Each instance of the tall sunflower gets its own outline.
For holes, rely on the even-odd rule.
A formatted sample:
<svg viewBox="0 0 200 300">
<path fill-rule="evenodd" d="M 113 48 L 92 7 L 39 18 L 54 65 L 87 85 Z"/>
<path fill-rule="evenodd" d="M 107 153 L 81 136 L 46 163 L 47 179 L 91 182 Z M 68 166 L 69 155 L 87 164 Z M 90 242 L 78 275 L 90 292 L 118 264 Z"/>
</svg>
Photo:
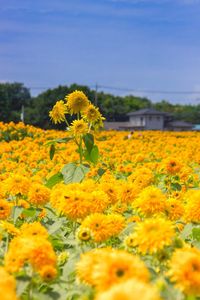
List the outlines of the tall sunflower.
<svg viewBox="0 0 200 300">
<path fill-rule="evenodd" d="M 67 102 L 67 107 L 68 107 L 71 114 L 76 114 L 85 111 L 87 107 L 88 107 L 90 102 L 89 101 L 87 97 L 82 91 L 78 91 L 76 90 L 65 97 L 65 99 Z"/>
</svg>

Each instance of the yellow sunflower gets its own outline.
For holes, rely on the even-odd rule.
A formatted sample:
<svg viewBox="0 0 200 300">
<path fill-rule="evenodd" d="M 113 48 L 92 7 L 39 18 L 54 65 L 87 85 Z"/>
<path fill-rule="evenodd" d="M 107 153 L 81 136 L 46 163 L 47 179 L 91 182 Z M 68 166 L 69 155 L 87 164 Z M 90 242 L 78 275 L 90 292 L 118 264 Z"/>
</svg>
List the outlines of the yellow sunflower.
<svg viewBox="0 0 200 300">
<path fill-rule="evenodd" d="M 88 107 L 90 102 L 89 101 L 87 97 L 82 91 L 78 91 L 76 90 L 65 97 L 65 98 L 67 102 L 67 106 L 71 114 L 76 114 L 85 111 L 87 107 Z"/>
<path fill-rule="evenodd" d="M 88 124 L 82 119 L 78 120 L 74 120 L 71 125 L 70 128 L 71 131 L 74 136 L 80 136 L 87 133 L 88 131 Z"/>
<path fill-rule="evenodd" d="M 16 294 L 16 283 L 14 277 L 9 274 L 3 267 L 0 267 L 0 290 L 1 300 L 17 300 L 18 298 Z"/>
<path fill-rule="evenodd" d="M 175 233 L 173 225 L 170 220 L 166 220 L 162 218 L 156 218 L 152 219 L 147 219 L 142 222 L 136 224 L 135 232 L 131 235 L 132 241 L 132 245 L 136 246 L 138 247 L 138 251 L 142 253 L 142 254 L 151 253 L 157 252 L 157 251 L 162 249 L 166 246 L 172 244 L 172 240 L 175 235 Z"/>
<path fill-rule="evenodd" d="M 96 300 L 126 300 L 136 300 L 140 299 L 145 300 L 161 300 L 159 293 L 154 286 L 153 286 L 148 283 L 143 282 L 136 279 L 130 279 L 126 281 L 113 286 L 105 292 L 99 293 L 95 299 Z"/>
<path fill-rule="evenodd" d="M 90 104 L 85 111 L 84 110 L 83 116 L 86 120 L 92 123 L 98 120 L 101 116 L 98 110 L 99 109 L 94 106 L 95 105 Z"/>
<path fill-rule="evenodd" d="M 168 273 L 169 277 L 170 277 L 172 282 L 175 282 L 176 286 L 187 295 L 200 296 L 200 253 L 199 249 L 186 247 L 181 249 L 177 249 L 172 256 L 172 258 L 170 264 L 170 269 Z"/>
<path fill-rule="evenodd" d="M 65 119 L 65 114 L 68 112 L 67 107 L 63 100 L 59 100 L 61 101 L 57 101 L 52 110 L 52 111 L 49 112 L 49 116 L 50 116 L 52 120 L 55 124 L 63 122 Z"/>
<path fill-rule="evenodd" d="M 138 209 L 143 215 L 147 217 L 151 216 L 164 212 L 166 207 L 166 198 L 159 188 L 152 186 L 150 186 L 146 188 L 142 190 L 142 191 L 133 203 L 133 207 Z"/>
<path fill-rule="evenodd" d="M 0 219 L 3 220 L 8 218 L 11 212 L 11 204 L 7 203 L 9 202 L 3 199 L 0 199 Z"/>
</svg>

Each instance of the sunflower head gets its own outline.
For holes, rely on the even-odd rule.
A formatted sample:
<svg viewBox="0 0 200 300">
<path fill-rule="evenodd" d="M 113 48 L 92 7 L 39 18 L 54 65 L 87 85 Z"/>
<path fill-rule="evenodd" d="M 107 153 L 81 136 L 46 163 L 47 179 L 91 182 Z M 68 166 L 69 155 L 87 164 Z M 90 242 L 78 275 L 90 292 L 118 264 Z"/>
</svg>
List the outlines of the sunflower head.
<svg viewBox="0 0 200 300">
<path fill-rule="evenodd" d="M 91 238 L 91 230 L 88 228 L 80 228 L 77 233 L 77 238 L 82 241 L 89 241 Z"/>
<path fill-rule="evenodd" d="M 86 120 L 92 123 L 98 121 L 101 116 L 98 110 L 94 105 L 90 104 L 85 111 L 83 115 Z"/>
<path fill-rule="evenodd" d="M 52 120 L 55 124 L 63 122 L 65 119 L 65 114 L 68 112 L 67 107 L 63 100 L 59 100 L 61 101 L 57 101 L 55 105 L 53 107 L 52 111 L 49 112 L 49 115 Z"/>
<path fill-rule="evenodd" d="M 82 91 L 78 91 L 76 90 L 65 97 L 65 99 L 67 102 L 67 107 L 68 107 L 71 114 L 76 114 L 85 111 L 89 105 L 89 101 L 87 97 Z"/>
<path fill-rule="evenodd" d="M 48 265 L 50 266 L 45 266 L 39 271 L 40 275 L 44 281 L 49 282 L 47 281 L 52 281 L 57 275 L 57 271 L 55 267 Z"/>
<path fill-rule="evenodd" d="M 74 136 L 80 136 L 86 133 L 87 133 L 88 129 L 88 124 L 82 119 L 80 120 L 74 120 L 71 125 L 70 128 L 71 131 Z"/>
</svg>

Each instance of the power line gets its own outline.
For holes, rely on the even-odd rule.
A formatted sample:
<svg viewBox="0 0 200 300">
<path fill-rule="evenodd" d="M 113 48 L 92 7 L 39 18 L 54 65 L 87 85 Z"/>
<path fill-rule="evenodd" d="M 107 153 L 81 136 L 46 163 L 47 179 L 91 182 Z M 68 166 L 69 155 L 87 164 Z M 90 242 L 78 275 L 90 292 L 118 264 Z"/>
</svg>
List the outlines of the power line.
<svg viewBox="0 0 200 300">
<path fill-rule="evenodd" d="M 200 95 L 200 91 L 181 90 L 163 90 L 145 89 L 141 89 L 122 87 L 118 87 L 103 85 L 95 84 L 97 85 L 87 85 L 91 88 L 95 88 L 96 95 L 97 93 L 97 89 L 107 89 L 120 91 L 127 92 L 133 92 L 131 93 L 137 92 L 141 93 L 158 94 L 171 94 L 190 95 Z M 28 88 L 34 90 L 39 90 L 52 89 L 52 87 L 42 86 L 33 86 L 31 87 Z"/>
<path fill-rule="evenodd" d="M 200 94 L 200 91 L 178 91 L 176 90 L 177 91 L 170 90 L 172 91 L 162 90 L 148 90 L 144 89 L 128 88 L 116 87 L 110 86 L 98 85 L 99 88 L 115 90 L 124 91 L 135 92 L 139 92 L 155 94 Z"/>
</svg>

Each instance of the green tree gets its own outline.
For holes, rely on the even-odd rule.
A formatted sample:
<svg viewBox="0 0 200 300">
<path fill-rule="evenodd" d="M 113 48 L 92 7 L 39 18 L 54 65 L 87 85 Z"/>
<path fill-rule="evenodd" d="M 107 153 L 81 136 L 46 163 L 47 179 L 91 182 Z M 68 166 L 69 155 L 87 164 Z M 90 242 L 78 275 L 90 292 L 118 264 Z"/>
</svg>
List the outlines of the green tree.
<svg viewBox="0 0 200 300">
<path fill-rule="evenodd" d="M 22 105 L 27 106 L 31 105 L 30 104 L 31 96 L 29 90 L 21 83 L 1 83 L 0 86 L 0 121 L 8 122 L 11 121 L 18 122 L 20 121 L 20 117 Z"/>
</svg>

